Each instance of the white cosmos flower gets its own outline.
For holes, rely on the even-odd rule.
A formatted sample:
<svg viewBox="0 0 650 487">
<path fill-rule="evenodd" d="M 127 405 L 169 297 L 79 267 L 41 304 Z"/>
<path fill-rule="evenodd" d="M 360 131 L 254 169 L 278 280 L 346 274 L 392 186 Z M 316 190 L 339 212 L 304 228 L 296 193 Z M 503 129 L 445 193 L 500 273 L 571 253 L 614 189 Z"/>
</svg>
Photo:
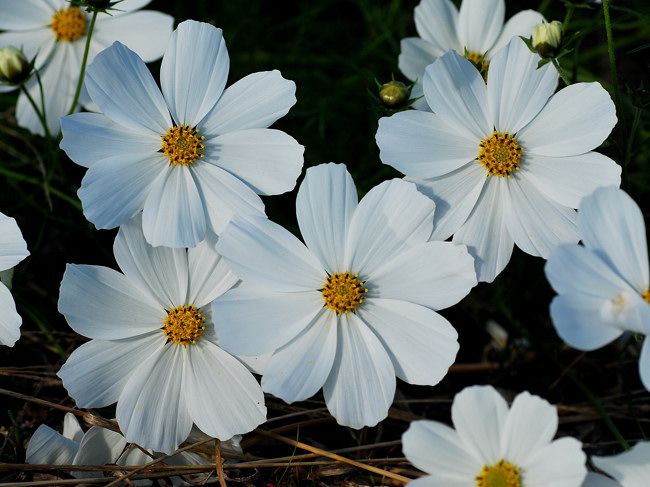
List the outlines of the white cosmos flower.
<svg viewBox="0 0 650 487">
<path fill-rule="evenodd" d="M 235 284 L 237 279 L 207 241 L 191 249 L 152 247 L 143 238 L 140 222 L 138 217 L 120 229 L 114 245 L 115 258 L 123 273 L 105 267 L 84 265 L 68 265 L 61 284 L 59 309 L 75 332 L 92 339 L 75 350 L 58 373 L 70 395 L 81 408 L 103 407 L 117 402 L 117 421 L 127 440 L 159 452 L 171 453 L 188 437 L 193 423 L 206 434 L 224 440 L 251 430 L 265 420 L 264 396 L 258 382 L 241 362 L 220 348 L 211 316 L 210 302 Z"/>
<path fill-rule="evenodd" d="M 650 485 L 650 442 L 639 442 L 629 450 L 619 454 L 607 457 L 599 456 L 593 456 L 591 459 L 593 464 L 600 470 L 606 473 L 614 479 L 613 480 L 602 475 L 590 473 L 582 487 L 646 487 Z"/>
<path fill-rule="evenodd" d="M 615 107 L 608 93 L 597 83 L 576 83 L 554 94 L 559 76 L 551 63 L 537 70 L 539 55 L 530 52 L 524 42 L 517 38 L 495 54 L 490 63 L 487 86 L 477 69 L 467 60 L 452 51 L 446 54 L 427 68 L 424 83 L 425 95 L 435 114 L 411 109 L 380 120 L 376 138 L 381 151 L 381 159 L 417 182 L 421 191 L 433 198 L 437 206 L 434 239 L 445 239 L 454 234 L 453 242 L 466 244 L 475 257 L 479 281 L 491 282 L 509 263 L 514 244 L 529 254 L 546 258 L 558 243 L 578 241 L 575 210 L 581 198 L 600 186 L 619 185 L 621 168 L 610 159 L 592 150 L 608 136 L 616 122 Z"/>
<path fill-rule="evenodd" d="M 262 379 L 262 389 L 288 402 L 308 399 L 322 387 L 328 409 L 340 424 L 357 428 L 374 425 L 385 417 L 395 394 L 396 376 L 412 384 L 435 385 L 445 376 L 458 351 L 457 333 L 448 321 L 434 311 L 451 306 L 463 298 L 476 283 L 472 259 L 465 247 L 446 242 L 427 242 L 433 229 L 434 203 L 416 190 L 415 184 L 396 179 L 376 186 L 358 203 L 355 185 L 344 165 L 324 164 L 308 170 L 297 195 L 296 208 L 299 227 L 306 245 L 281 226 L 260 217 L 256 223 L 234 218 L 219 240 L 216 248 L 242 280 L 242 285 L 216 299 L 212 306 L 221 346 L 230 351 L 246 356 L 273 352 Z"/>
<path fill-rule="evenodd" d="M 402 437 L 403 451 L 407 459 L 416 467 L 430 474 L 408 484 L 415 487 L 580 487 L 587 473 L 585 465 L 586 457 L 578 440 L 568 437 L 554 440 L 558 425 L 558 416 L 555 408 L 542 398 L 523 392 L 516 397 L 509 408 L 502 396 L 492 386 L 470 386 L 455 396 L 451 411 L 454 429 L 435 421 L 413 421 Z"/>
<path fill-rule="evenodd" d="M 26 463 L 41 465 L 68 465 L 91 466 L 114 464 L 128 466 L 142 465 L 162 456 L 150 450 L 145 453 L 135 445 L 129 443 L 120 433 L 98 426 L 93 426 L 84 433 L 76 417 L 70 413 L 65 414 L 62 434 L 46 425 L 40 425 L 29 440 L 26 452 Z M 186 451 L 167 458 L 162 463 L 168 465 L 203 465 L 211 461 L 196 453 Z M 236 437 L 234 441 L 225 442 L 220 445 L 223 449 L 240 452 L 239 441 L 240 437 Z M 70 474 L 78 478 L 98 477 L 98 472 L 74 471 Z M 136 485 L 150 485 L 151 482 L 136 481 Z M 181 485 L 180 479 L 172 479 L 173 485 Z"/>
<path fill-rule="evenodd" d="M 650 286 L 648 252 L 644 219 L 639 207 L 625 192 L 614 187 L 599 188 L 581 201 L 578 213 L 578 225 L 584 246 L 574 245 L 560 245 L 551 255 L 545 269 L 548 280 L 558 294 L 551 304 L 551 318 L 560 337 L 573 347 L 587 351 L 599 348 L 614 340 L 627 330 L 646 335 L 650 334 Z M 646 337 L 642 348 L 639 364 L 641 379 L 646 388 L 650 391 L 650 340 Z"/>
<path fill-rule="evenodd" d="M 506 45 L 511 38 L 520 36 L 529 37 L 534 26 L 543 21 L 544 17 L 536 11 L 527 10 L 517 13 L 504 24 L 505 10 L 505 0 L 463 0 L 459 11 L 451 0 L 422 0 L 414 11 L 415 26 L 419 37 L 406 38 L 401 41 L 401 50 L 398 61 L 399 68 L 406 77 L 415 83 L 410 97 L 421 97 L 413 106 L 418 109 L 430 110 L 424 95 L 422 83 L 426 67 L 448 51 L 453 50 L 475 62 L 481 59 L 488 62 L 496 51 Z"/>
<path fill-rule="evenodd" d="M 17 314 L 15 303 L 8 286 L 11 279 L 11 269 L 29 255 L 25 241 L 15 219 L 0 213 L 0 279 L 4 282 L 0 282 L 0 345 L 13 346 L 20 336 L 21 317 Z"/>
<path fill-rule="evenodd" d="M 233 215 L 264 215 L 264 206 L 258 195 L 279 194 L 293 189 L 302 168 L 304 148 L 284 132 L 266 128 L 289 111 L 295 102 L 295 83 L 282 78 L 278 71 L 252 73 L 224 90 L 229 68 L 229 59 L 221 30 L 209 24 L 187 21 L 180 24 L 172 36 L 162 61 L 160 77 L 162 93 L 141 59 L 119 42 L 99 54 L 88 70 L 86 85 L 91 97 L 104 114 L 76 114 L 62 119 L 63 139 L 61 146 L 74 162 L 89 168 L 78 192 L 87 218 L 99 228 L 109 229 L 123 224 L 142 211 L 143 230 L 148 242 L 155 246 L 194 247 L 211 232 L 219 233 Z"/>
<path fill-rule="evenodd" d="M 11 45 L 21 48 L 29 59 L 36 57 L 36 63 L 43 85 L 48 127 L 53 135 L 59 134 L 60 118 L 67 114 L 72 103 L 79 76 L 91 14 L 81 7 L 71 6 L 68 0 L 0 0 L 0 31 L 0 47 Z M 162 55 L 173 26 L 173 18 L 158 11 L 138 11 L 152 0 L 122 0 L 108 13 L 98 14 L 91 41 L 88 62 L 92 61 L 96 54 L 118 40 L 137 52 L 147 62 L 154 61 Z M 16 117 L 19 125 L 37 134 L 44 135 L 40 121 L 25 95 L 21 92 L 16 108 Z M 40 92 L 36 79 L 32 79 L 27 86 L 34 100 L 40 103 Z M 0 91 L 8 91 L 14 87 L 0 87 Z"/>
</svg>

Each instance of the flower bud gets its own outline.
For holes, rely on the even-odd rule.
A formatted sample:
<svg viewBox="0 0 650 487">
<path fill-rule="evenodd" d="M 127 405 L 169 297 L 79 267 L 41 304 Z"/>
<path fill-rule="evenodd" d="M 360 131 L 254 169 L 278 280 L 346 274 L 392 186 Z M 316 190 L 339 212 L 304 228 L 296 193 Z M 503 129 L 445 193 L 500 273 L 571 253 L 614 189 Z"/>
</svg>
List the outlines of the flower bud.
<svg viewBox="0 0 650 487">
<path fill-rule="evenodd" d="M 547 57 L 556 54 L 561 43 L 563 31 L 562 23 L 558 21 L 552 21 L 551 23 L 543 22 L 534 27 L 532 33 L 532 47 L 541 55 Z"/>
<path fill-rule="evenodd" d="M 0 82 L 12 84 L 19 84 L 26 80 L 30 74 L 31 68 L 30 64 L 22 52 L 14 47 L 11 46 L 0 49 Z"/>
<path fill-rule="evenodd" d="M 382 85 L 379 89 L 379 96 L 383 104 L 391 108 L 397 107 L 403 104 L 409 97 L 409 88 L 404 83 L 394 80 Z"/>
<path fill-rule="evenodd" d="M 117 2 L 109 0 L 84 0 L 83 2 L 85 6 L 89 7 L 92 9 L 103 10 L 107 9 Z"/>
</svg>

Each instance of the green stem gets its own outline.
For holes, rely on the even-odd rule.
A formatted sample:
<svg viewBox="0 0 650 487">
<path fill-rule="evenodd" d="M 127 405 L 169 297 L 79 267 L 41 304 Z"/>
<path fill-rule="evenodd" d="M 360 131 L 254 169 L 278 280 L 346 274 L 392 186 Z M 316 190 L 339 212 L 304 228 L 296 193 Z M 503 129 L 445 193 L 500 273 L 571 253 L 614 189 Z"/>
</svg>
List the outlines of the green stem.
<svg viewBox="0 0 650 487">
<path fill-rule="evenodd" d="M 568 86 L 572 84 L 571 80 L 567 75 L 564 69 L 560 66 L 559 62 L 556 58 L 552 58 L 552 62 L 553 64 L 556 68 L 558 72 L 564 83 Z"/>
<path fill-rule="evenodd" d="M 50 140 L 52 136 L 51 135 L 48 125 L 43 113 L 41 111 L 33 98 L 23 83 L 20 87 L 21 91 L 25 94 L 32 107 L 35 111 L 44 129 L 45 134 L 47 139 Z"/>
<path fill-rule="evenodd" d="M 17 181 L 22 181 L 32 185 L 41 186 L 44 184 L 37 179 L 0 167 L 0 174 L 8 177 Z M 51 194 L 68 203 L 77 209 L 81 211 L 82 207 L 79 201 L 60 190 L 50 187 L 48 189 Z"/>
<path fill-rule="evenodd" d="M 564 34 L 565 36 L 568 29 L 569 24 L 572 18 L 574 11 L 575 8 L 571 5 L 567 6 L 567 10 L 564 21 L 562 26 Z"/>
<path fill-rule="evenodd" d="M 94 9 L 92 16 L 89 28 L 87 33 L 84 51 L 81 68 L 79 76 L 73 101 L 67 115 L 74 113 L 77 106 L 83 84 L 84 80 L 85 74 L 91 39 L 93 33 L 98 11 Z"/>
<path fill-rule="evenodd" d="M 607 47 L 609 58 L 611 77 L 614 88 L 615 105 L 619 114 L 618 118 L 621 122 L 622 133 L 627 133 L 625 116 L 623 116 L 619 83 L 616 65 L 615 50 L 612 25 L 610 10 L 611 0 L 603 0 L 602 4 L 605 26 L 607 41 Z"/>
</svg>

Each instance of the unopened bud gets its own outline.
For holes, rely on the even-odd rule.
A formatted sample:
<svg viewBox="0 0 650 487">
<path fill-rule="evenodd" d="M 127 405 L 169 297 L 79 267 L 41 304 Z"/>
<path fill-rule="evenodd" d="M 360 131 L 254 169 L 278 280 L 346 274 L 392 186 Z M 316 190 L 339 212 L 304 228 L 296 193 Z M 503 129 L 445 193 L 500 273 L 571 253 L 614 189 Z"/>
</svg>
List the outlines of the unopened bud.
<svg viewBox="0 0 650 487">
<path fill-rule="evenodd" d="M 548 57 L 556 54 L 561 43 L 563 31 L 562 23 L 558 21 L 552 21 L 551 23 L 543 22 L 534 27 L 532 33 L 532 46 L 540 55 Z"/>
<path fill-rule="evenodd" d="M 26 80 L 29 77 L 31 69 L 30 64 L 22 52 L 14 47 L 10 46 L 0 49 L 0 81 L 5 83 L 14 84 L 19 84 Z"/>
<path fill-rule="evenodd" d="M 93 8 L 93 9 L 102 10 L 106 9 L 113 5 L 110 4 L 116 3 L 115 1 L 107 0 L 84 0 L 83 3 L 87 6 Z"/>
<path fill-rule="evenodd" d="M 379 96 L 383 104 L 391 108 L 397 107 L 403 104 L 409 98 L 409 88 L 404 83 L 394 80 L 382 85 L 379 90 Z"/>
</svg>

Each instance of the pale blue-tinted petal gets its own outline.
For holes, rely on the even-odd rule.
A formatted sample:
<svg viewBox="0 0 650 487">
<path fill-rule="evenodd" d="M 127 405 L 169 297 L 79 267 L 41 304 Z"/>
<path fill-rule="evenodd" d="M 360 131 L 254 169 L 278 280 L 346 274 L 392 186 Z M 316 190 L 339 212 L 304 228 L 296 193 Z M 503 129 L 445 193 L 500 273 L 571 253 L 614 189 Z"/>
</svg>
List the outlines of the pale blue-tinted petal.
<svg viewBox="0 0 650 487">
<path fill-rule="evenodd" d="M 79 443 L 64 437 L 62 435 L 46 425 L 40 425 L 34 433 L 27 446 L 26 457 L 25 462 L 29 464 L 42 465 L 52 464 L 57 465 L 71 464 L 79 447 Z"/>
<path fill-rule="evenodd" d="M 460 9 L 457 24 L 458 32 L 458 36 L 461 46 L 469 51 L 477 52 L 482 54 L 488 51 L 495 43 L 504 26 L 505 8 L 505 0 L 463 0 Z"/>
<path fill-rule="evenodd" d="M 22 318 L 17 313 L 14 300 L 8 288 L 2 283 L 0 283 L 0 345 L 3 345 L 12 347 L 19 338 L 20 336 L 20 327 L 22 323 Z"/>
<path fill-rule="evenodd" d="M 0 213 L 0 271 L 4 271 L 13 267 L 30 255 L 20 229 L 15 219 Z"/>
<path fill-rule="evenodd" d="M 458 11 L 453 3 L 449 0 L 422 0 L 414 10 L 414 17 L 416 29 L 420 37 L 435 45 L 437 49 L 441 51 L 441 54 L 452 49 L 458 50 L 462 48 L 458 40 L 456 29 L 458 17 Z"/>
</svg>

